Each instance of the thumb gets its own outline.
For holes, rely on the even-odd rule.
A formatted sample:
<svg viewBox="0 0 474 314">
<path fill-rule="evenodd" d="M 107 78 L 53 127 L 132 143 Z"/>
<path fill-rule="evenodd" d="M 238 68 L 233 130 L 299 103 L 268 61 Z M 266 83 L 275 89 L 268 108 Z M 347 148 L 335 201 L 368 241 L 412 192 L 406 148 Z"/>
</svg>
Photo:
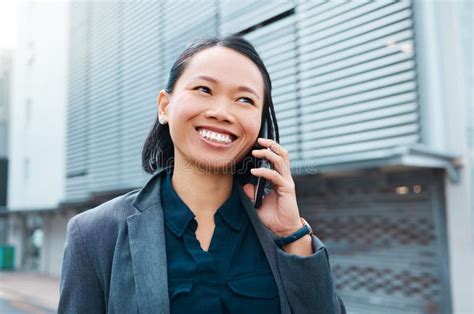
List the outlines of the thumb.
<svg viewBox="0 0 474 314">
<path fill-rule="evenodd" d="M 251 199 L 255 198 L 254 197 L 254 185 L 250 183 L 248 183 L 243 186 L 243 187 L 245 194 Z"/>
</svg>

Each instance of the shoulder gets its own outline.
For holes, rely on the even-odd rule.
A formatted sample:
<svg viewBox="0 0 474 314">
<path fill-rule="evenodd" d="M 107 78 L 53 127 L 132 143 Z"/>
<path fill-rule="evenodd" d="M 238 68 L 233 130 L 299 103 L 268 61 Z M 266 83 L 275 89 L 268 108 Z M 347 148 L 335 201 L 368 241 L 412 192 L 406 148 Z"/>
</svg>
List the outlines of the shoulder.
<svg viewBox="0 0 474 314">
<path fill-rule="evenodd" d="M 132 206 L 132 202 L 136 195 L 141 190 L 137 189 L 116 197 L 95 207 L 78 214 L 69 219 L 68 224 L 68 231 L 78 233 L 83 240 L 84 243 L 91 244 L 104 237 L 111 238 L 116 237 L 120 231 L 125 226 L 127 217 L 136 213 L 136 209 Z"/>
</svg>

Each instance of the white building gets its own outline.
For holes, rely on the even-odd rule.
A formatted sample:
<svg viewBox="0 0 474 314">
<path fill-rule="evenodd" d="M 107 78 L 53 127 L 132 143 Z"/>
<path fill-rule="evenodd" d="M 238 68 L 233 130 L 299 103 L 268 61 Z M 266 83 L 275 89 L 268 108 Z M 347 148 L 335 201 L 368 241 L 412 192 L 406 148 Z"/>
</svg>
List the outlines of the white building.
<svg viewBox="0 0 474 314">
<path fill-rule="evenodd" d="M 16 264 L 17 268 L 38 270 L 54 274 L 60 274 L 60 261 L 64 244 L 67 217 L 59 214 L 39 215 L 37 213 L 56 208 L 64 197 L 66 113 L 67 103 L 68 45 L 68 6 L 65 2 L 45 3 L 28 2 L 20 4 L 18 8 L 18 44 L 15 56 L 12 91 L 10 137 L 10 151 L 8 204 L 10 225 L 8 229 L 10 243 L 16 246 Z M 49 247 L 40 248 L 43 243 Z"/>
<path fill-rule="evenodd" d="M 2 49 L 0 52 L 0 214 L 6 211 L 8 171 L 8 141 L 9 119 L 10 98 L 10 94 L 12 59 L 12 54 L 10 50 Z M 0 245 L 6 242 L 6 229 L 5 220 L 0 219 Z"/>
</svg>

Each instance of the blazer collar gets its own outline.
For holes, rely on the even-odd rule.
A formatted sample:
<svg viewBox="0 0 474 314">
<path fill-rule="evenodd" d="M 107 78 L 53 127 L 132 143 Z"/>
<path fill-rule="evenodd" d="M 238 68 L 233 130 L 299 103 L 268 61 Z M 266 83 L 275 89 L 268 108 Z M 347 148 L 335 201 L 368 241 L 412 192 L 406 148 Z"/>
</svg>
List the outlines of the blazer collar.
<svg viewBox="0 0 474 314">
<path fill-rule="evenodd" d="M 160 194 L 160 178 L 167 173 L 171 173 L 173 169 L 171 164 L 170 166 L 160 168 L 152 175 L 141 189 L 131 204 L 140 211 L 144 211 L 151 207 L 155 206 L 161 201 Z"/>
<path fill-rule="evenodd" d="M 160 313 L 169 314 L 169 301 L 167 277 L 167 266 L 163 210 L 161 204 L 160 186 L 161 182 L 160 178 L 167 173 L 172 171 L 171 165 L 159 169 L 151 176 L 132 202 L 137 212 L 127 218 L 129 233 L 129 242 L 139 304 L 140 312 L 145 313 L 153 313 L 159 309 Z M 281 313 L 290 313 L 290 309 L 282 283 L 277 263 L 276 246 L 273 240 L 276 236 L 260 222 L 252 202 L 246 195 L 242 186 L 237 186 L 240 199 L 255 230 L 266 256 L 278 287 L 281 307 Z"/>
</svg>

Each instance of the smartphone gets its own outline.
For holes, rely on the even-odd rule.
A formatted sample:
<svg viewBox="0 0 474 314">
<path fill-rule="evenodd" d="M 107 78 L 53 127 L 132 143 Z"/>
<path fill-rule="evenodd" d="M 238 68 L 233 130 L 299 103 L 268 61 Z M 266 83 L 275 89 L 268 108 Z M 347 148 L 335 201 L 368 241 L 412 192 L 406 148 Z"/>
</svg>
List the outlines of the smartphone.
<svg viewBox="0 0 474 314">
<path fill-rule="evenodd" d="M 257 176 L 255 185 L 254 190 L 254 207 L 257 209 L 261 207 L 262 202 L 264 195 L 268 194 L 271 190 L 270 182 L 268 182 L 265 178 Z M 265 158 L 256 158 L 256 163 L 257 167 L 263 167 L 273 169 L 273 165 Z M 264 122 L 262 128 L 262 136 L 260 137 L 268 138 L 268 131 L 267 124 L 268 123 Z M 254 149 L 259 149 L 264 148 L 256 142 Z"/>
</svg>

